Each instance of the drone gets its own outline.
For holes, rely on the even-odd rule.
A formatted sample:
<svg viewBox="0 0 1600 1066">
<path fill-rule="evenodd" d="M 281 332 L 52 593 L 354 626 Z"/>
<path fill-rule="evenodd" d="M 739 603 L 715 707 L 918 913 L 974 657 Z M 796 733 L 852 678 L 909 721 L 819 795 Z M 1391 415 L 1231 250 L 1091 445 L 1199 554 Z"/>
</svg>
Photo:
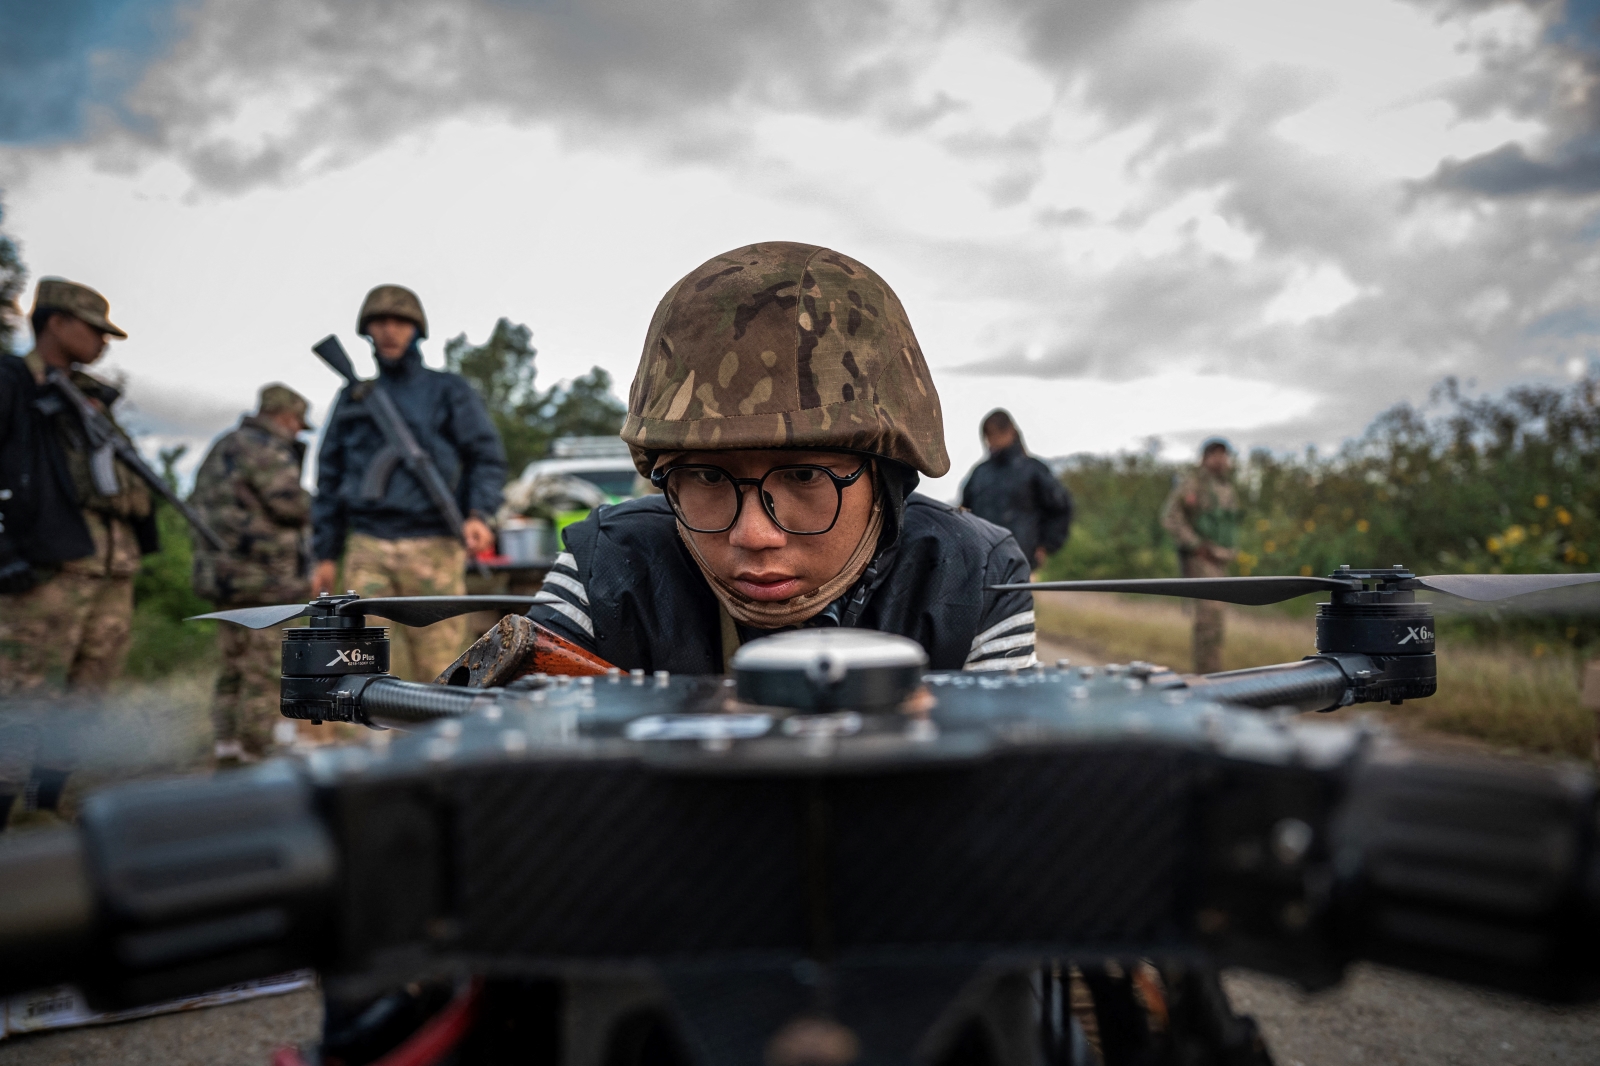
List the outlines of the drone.
<svg viewBox="0 0 1600 1066">
<path fill-rule="evenodd" d="M 930 671 L 920 645 L 889 633 L 826 628 L 785 631 L 741 646 L 726 677 L 619 670 L 520 614 L 546 596 L 361 598 L 353 594 L 202 616 L 261 629 L 306 616 L 308 625 L 284 630 L 282 711 L 291 718 L 368 724 L 372 740 L 213 776 L 115 785 L 85 799 L 78 828 L 0 841 L 0 991 L 71 980 L 107 1007 L 144 1003 L 310 965 L 334 994 L 360 997 L 432 980 L 453 991 L 413 1040 L 454 1032 L 461 1062 L 502 1062 L 488 1033 L 518 1032 L 517 1060 L 560 1063 L 1080 1063 L 1090 1061 L 1069 1001 L 1070 974 L 1090 979 L 1104 1062 L 1270 1063 L 1270 1054 L 1250 1021 L 1231 1013 L 1216 974 L 1239 965 L 1326 988 L 1358 959 L 1561 1001 L 1600 995 L 1600 827 L 1594 774 L 1568 766 L 1409 748 L 1370 722 L 1300 713 L 1427 697 L 1437 689 L 1433 608 L 1418 591 L 1488 603 L 1600 580 L 1600 574 L 1420 576 L 1400 567 L 1303 577 L 1047 582 L 999 588 L 1150 593 L 1263 605 L 1318 592 L 1316 654 L 1293 663 L 1195 677 L 1143 662 L 1095 668 L 1039 664 L 1001 672 Z M 389 676 L 388 634 L 368 617 L 415 625 L 484 609 L 509 612 L 432 685 Z M 1139 965 L 1159 972 L 1166 1023 L 1158 1032 L 1106 1011 Z"/>
</svg>

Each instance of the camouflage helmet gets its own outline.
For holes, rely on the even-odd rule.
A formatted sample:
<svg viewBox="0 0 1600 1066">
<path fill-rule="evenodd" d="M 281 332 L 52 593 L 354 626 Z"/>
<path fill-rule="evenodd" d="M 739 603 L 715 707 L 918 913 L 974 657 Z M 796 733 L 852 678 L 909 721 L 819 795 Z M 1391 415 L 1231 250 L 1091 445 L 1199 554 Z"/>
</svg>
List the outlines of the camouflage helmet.
<svg viewBox="0 0 1600 1066">
<path fill-rule="evenodd" d="M 655 311 L 630 393 L 628 414 L 621 432 L 641 473 L 647 473 L 663 451 L 792 448 L 857 451 L 894 460 L 934 478 L 949 470 L 939 398 L 903 306 L 886 282 L 862 263 L 824 247 L 786 242 L 755 244 L 714 257 L 669 288 Z"/>
<path fill-rule="evenodd" d="M 368 321 L 374 317 L 387 316 L 404 319 L 414 323 L 418 331 L 418 340 L 428 337 L 427 320 L 419 298 L 412 290 L 399 285 L 385 284 L 373 288 L 364 299 L 358 317 L 358 334 L 366 335 Z"/>
</svg>

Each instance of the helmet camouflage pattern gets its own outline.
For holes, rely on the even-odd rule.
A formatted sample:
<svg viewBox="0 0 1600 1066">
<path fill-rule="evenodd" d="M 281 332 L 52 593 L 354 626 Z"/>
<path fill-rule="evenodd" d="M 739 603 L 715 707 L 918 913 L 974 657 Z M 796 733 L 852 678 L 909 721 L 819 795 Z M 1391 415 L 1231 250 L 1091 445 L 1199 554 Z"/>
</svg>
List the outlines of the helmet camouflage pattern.
<svg viewBox="0 0 1600 1066">
<path fill-rule="evenodd" d="M 844 449 L 891 458 L 934 478 L 949 471 L 939 398 L 902 304 L 886 282 L 863 264 L 828 248 L 787 242 L 755 244 L 717 256 L 691 272 L 666 293 L 653 316 L 629 399 L 629 412 L 621 432 L 641 473 L 648 473 L 657 455 L 665 451 L 767 448 Z"/>
<path fill-rule="evenodd" d="M 418 340 L 428 337 L 427 320 L 419 298 L 412 290 L 399 285 L 387 284 L 375 287 L 366 295 L 358 315 L 358 334 L 366 335 L 368 321 L 374 317 L 387 316 L 409 320 L 417 326 Z"/>
</svg>

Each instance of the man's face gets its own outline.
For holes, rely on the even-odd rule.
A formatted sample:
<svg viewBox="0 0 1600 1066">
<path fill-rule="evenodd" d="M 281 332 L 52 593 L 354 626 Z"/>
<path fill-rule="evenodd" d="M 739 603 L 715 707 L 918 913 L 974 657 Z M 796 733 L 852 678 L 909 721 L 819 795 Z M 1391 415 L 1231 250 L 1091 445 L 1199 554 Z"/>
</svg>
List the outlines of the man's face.
<svg viewBox="0 0 1600 1066">
<path fill-rule="evenodd" d="M 46 325 L 45 333 L 72 362 L 89 366 L 102 356 L 107 346 L 107 334 L 72 315 L 63 313 L 51 315 Z"/>
<path fill-rule="evenodd" d="M 811 592 L 839 574 L 861 540 L 870 518 L 874 491 L 871 469 L 842 492 L 838 519 L 829 532 L 813 535 L 788 534 L 774 524 L 756 497 L 754 485 L 741 488 L 744 495 L 737 522 L 729 531 L 713 534 L 688 532 L 707 567 L 754 601 L 778 602 Z M 690 453 L 673 465 L 702 464 L 720 467 L 736 478 L 760 478 L 774 467 L 805 464 L 821 465 L 841 477 L 849 475 L 871 461 L 860 456 L 825 452 L 778 450 L 742 450 Z"/>
<path fill-rule="evenodd" d="M 1214 447 L 1206 451 L 1201 464 L 1216 475 L 1227 475 L 1231 471 L 1232 461 L 1232 456 L 1226 448 Z"/>
<path fill-rule="evenodd" d="M 380 357 L 391 362 L 401 358 L 410 345 L 417 331 L 415 324 L 406 319 L 386 315 L 370 318 L 367 323 L 367 333 L 371 338 Z"/>
<path fill-rule="evenodd" d="M 1016 442 L 1017 438 L 1017 432 L 1014 426 L 995 426 L 984 432 L 985 443 L 991 453 L 1001 452 Z"/>
</svg>

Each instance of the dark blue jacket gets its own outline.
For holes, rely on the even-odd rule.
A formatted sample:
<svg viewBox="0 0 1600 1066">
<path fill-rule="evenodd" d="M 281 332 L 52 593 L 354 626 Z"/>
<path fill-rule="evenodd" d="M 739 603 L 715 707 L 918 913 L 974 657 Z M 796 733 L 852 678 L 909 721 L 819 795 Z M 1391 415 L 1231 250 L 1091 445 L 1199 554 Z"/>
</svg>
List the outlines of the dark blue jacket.
<svg viewBox="0 0 1600 1066">
<path fill-rule="evenodd" d="M 995 669 L 1032 664 L 1035 652 L 1034 611 L 1030 592 L 991 592 L 988 585 L 1027 581 L 1028 568 L 1014 540 L 1002 528 L 915 493 L 907 498 L 898 522 L 887 527 L 876 556 L 859 582 L 806 626 L 844 625 L 900 634 L 923 644 L 933 669 Z M 543 586 L 565 602 L 533 607 L 529 616 L 619 667 L 701 674 L 723 673 L 724 666 L 718 601 L 676 531 L 676 520 L 663 496 L 649 496 L 602 508 L 563 532 L 567 550 L 559 555 Z M 762 634 L 740 626 L 742 641 Z"/>
<path fill-rule="evenodd" d="M 1073 515 L 1073 502 L 1070 494 L 1043 462 L 1027 454 L 1019 441 L 987 459 L 974 468 L 963 486 L 962 505 L 973 513 L 1010 531 L 1032 567 L 1036 548 L 1043 547 L 1048 554 L 1057 551 L 1067 540 Z"/>
<path fill-rule="evenodd" d="M 95 549 L 72 478 L 61 439 L 53 423 L 63 419 L 77 420 L 51 385 L 37 385 L 23 357 L 0 354 L 0 567 L 20 559 L 45 567 L 94 554 Z M 142 553 L 160 550 L 154 510 L 143 518 L 131 520 Z M 114 390 L 99 397 L 108 404 L 116 399 Z"/>
<path fill-rule="evenodd" d="M 363 476 L 387 440 L 361 398 L 369 388 L 384 388 L 389 394 L 416 438 L 454 491 L 463 516 L 491 517 L 500 505 L 506 474 L 505 450 L 481 397 L 463 377 L 426 368 L 415 345 L 392 366 L 380 357 L 378 379 L 342 389 L 329 418 L 318 454 L 317 492 L 312 511 L 314 549 L 317 559 L 339 559 L 349 531 L 389 540 L 452 534 L 444 518 L 436 511 L 422 484 L 402 465 L 396 467 L 381 495 L 371 500 L 363 493 Z"/>
</svg>

